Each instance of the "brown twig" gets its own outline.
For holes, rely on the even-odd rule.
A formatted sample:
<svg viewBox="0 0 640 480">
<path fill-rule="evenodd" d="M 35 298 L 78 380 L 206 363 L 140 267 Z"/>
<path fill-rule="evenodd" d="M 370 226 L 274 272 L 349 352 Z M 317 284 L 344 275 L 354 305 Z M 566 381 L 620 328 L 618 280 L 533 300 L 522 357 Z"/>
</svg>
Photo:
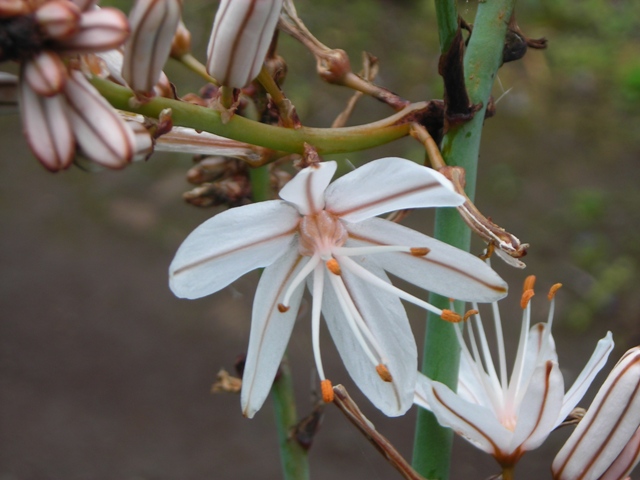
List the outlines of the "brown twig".
<svg viewBox="0 0 640 480">
<path fill-rule="evenodd" d="M 351 399 L 346 390 L 342 385 L 337 385 L 333 387 L 334 397 L 333 403 L 338 407 L 347 418 L 369 441 L 383 456 L 405 479 L 412 480 L 425 480 L 425 478 L 418 474 L 393 446 L 389 441 L 376 430 L 374 426 L 362 413 L 355 402 Z"/>
</svg>

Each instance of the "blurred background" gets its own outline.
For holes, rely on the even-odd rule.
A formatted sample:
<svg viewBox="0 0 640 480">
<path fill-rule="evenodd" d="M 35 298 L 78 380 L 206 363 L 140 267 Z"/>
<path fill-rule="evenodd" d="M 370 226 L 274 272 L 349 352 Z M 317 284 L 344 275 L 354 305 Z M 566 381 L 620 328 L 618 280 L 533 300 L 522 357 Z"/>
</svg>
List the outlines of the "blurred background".
<svg viewBox="0 0 640 480">
<path fill-rule="evenodd" d="M 167 268 L 179 244 L 192 229 L 218 211 L 184 204 L 181 194 L 190 188 L 184 175 L 193 162 L 187 155 L 156 155 L 121 172 L 88 172 L 75 168 L 52 176 L 28 152 L 17 114 L 0 117 L 0 480 L 45 479 L 161 480 L 166 479 L 281 479 L 271 401 L 251 421 L 242 418 L 237 395 L 209 393 L 220 367 L 233 372 L 234 361 L 246 350 L 252 298 L 258 274 L 249 274 L 215 295 L 195 301 L 176 300 L 167 287 Z M 605 370 L 627 349 L 640 343 L 640 198 L 638 164 L 640 157 L 640 3 L 618 0 L 525 0 L 518 2 L 518 22 L 527 36 L 548 38 L 548 51 L 529 51 L 523 60 L 503 66 L 493 92 L 498 114 L 485 123 L 476 203 L 487 216 L 531 245 L 524 272 L 494 261 L 494 267 L 509 281 L 514 294 L 500 306 L 512 356 L 520 326 L 519 291 L 526 274 L 538 275 L 538 294 L 533 303 L 534 320 L 544 321 L 547 313 L 546 289 L 558 281 L 565 285 L 558 295 L 554 332 L 567 387 L 572 382 L 607 329 L 612 331 L 617 345 Z M 380 59 L 378 83 L 413 101 L 442 97 L 442 87 L 437 72 L 437 33 L 433 2 L 421 0 L 297 0 L 298 12 L 312 32 L 328 46 L 346 49 L 357 72 L 363 49 Z M 328 406 L 309 456 L 315 479 L 386 479 L 400 477 L 334 407 Z M 290 68 L 284 88 L 306 126 L 329 126 L 352 93 L 324 83 L 315 76 L 315 59 L 299 45 L 282 34 L 279 47 Z M 315 401 L 309 322 L 302 317 L 289 347 L 301 417 L 311 412 Z M 411 455 L 415 410 L 400 419 L 385 419 L 352 387 L 350 392 L 376 426 L 409 459 Z M 493 460 L 456 438 L 452 479 L 485 479 L 500 471 Z M 543 447 L 526 455 L 515 470 L 519 479 L 547 479 L 551 460 L 571 428 L 554 433 Z M 194 35 L 194 53 L 202 60 L 217 2 L 190 0 L 185 3 L 185 22 Z M 424 154 L 417 142 L 406 139 L 379 149 L 341 156 L 355 163 L 391 155 L 422 159 Z M 391 114 L 388 107 L 363 98 L 349 124 L 367 123 Z M 350 384 L 325 330 L 323 348 L 325 368 L 333 380 Z M 179 95 L 200 89 L 200 80 L 171 62 L 165 70 L 179 86 Z M 429 233 L 433 214 L 413 212 L 406 223 Z M 419 344 L 424 332 L 424 312 L 408 307 Z M 472 23 L 476 4 L 468 1 L 459 3 L 460 13 Z M 127 10 L 131 2 L 104 2 Z M 475 242 L 474 253 L 481 253 L 482 242 Z M 595 388 L 580 405 L 587 407 Z"/>
</svg>

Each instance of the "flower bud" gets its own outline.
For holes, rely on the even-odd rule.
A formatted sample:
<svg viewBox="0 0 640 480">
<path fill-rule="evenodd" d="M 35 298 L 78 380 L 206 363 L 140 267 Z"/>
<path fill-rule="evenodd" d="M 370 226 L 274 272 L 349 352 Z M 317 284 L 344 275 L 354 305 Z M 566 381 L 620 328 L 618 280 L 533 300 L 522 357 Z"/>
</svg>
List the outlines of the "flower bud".
<svg viewBox="0 0 640 480">
<path fill-rule="evenodd" d="M 260 71 L 273 36 L 278 20 L 282 6 L 282 0 L 222 0 L 216 15 L 207 51 L 207 71 L 222 85 L 238 88 L 244 87 L 256 77 Z"/>
<path fill-rule="evenodd" d="M 79 53 L 92 53 L 114 49 L 120 47 L 129 34 L 129 27 L 127 19 L 122 12 L 114 8 L 104 8 L 97 10 L 90 10 L 83 13 L 80 20 L 77 33 L 70 38 L 59 42 L 58 49 Z"/>
<path fill-rule="evenodd" d="M 171 47 L 171 51 L 170 55 L 175 58 L 179 58 L 191 52 L 191 34 L 182 21 L 181 20 L 178 24 L 173 40 Z"/>
<path fill-rule="evenodd" d="M 74 34 L 78 29 L 81 16 L 81 11 L 76 5 L 66 0 L 56 0 L 45 4 L 35 12 L 36 21 L 41 32 L 49 38 L 56 40 L 63 40 L 68 38 Z"/>
<path fill-rule="evenodd" d="M 625 478 L 638 460 L 638 446 L 640 442 L 637 431 L 640 424 L 640 347 L 635 347 L 627 352 L 613 369 L 603 384 L 584 417 L 555 458 L 552 466 L 553 478 L 557 480 L 573 480 L 579 478 L 583 480 L 617 480 Z"/>
<path fill-rule="evenodd" d="M 150 92 L 158 81 L 171 49 L 172 43 L 181 15 L 181 0 L 138 0 L 130 13 L 129 19 L 131 30 L 131 34 L 125 46 L 122 75 L 132 89 L 139 92 Z"/>
</svg>

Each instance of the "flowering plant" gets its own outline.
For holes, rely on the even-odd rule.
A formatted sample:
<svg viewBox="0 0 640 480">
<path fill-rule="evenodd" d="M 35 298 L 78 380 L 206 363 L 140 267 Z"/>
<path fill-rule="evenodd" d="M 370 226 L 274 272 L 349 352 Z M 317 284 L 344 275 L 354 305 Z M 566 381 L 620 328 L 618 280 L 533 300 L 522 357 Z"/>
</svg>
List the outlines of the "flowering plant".
<svg viewBox="0 0 640 480">
<path fill-rule="evenodd" d="M 251 419 L 272 395 L 285 479 L 308 478 L 308 451 L 328 404 L 334 404 L 406 479 L 449 478 L 451 428 L 499 462 L 502 480 L 510 480 L 523 454 L 540 446 L 556 428 L 579 421 L 577 405 L 614 348 L 611 333 L 601 340 L 572 387 L 566 391 L 551 330 L 554 288 L 548 322 L 531 326 L 532 280 L 528 279 L 522 299 L 522 327 L 512 374 L 507 376 L 506 344 L 496 302 L 507 294 L 507 283 L 484 260 L 494 255 L 520 270 L 529 247 L 473 204 L 480 146 L 484 122 L 497 112 L 491 89 L 502 65 L 522 58 L 529 49 L 545 48 L 547 40 L 527 38 L 516 21 L 513 0 L 480 1 L 473 22 L 464 21 L 454 0 L 434 2 L 441 51 L 437 69 L 443 80 L 443 98 L 412 102 L 375 82 L 382 63 L 371 54 L 363 55 L 362 72 L 355 73 L 346 50 L 325 45 L 307 27 L 292 0 L 225 0 L 197 3 L 178 0 L 135 0 L 125 12 L 94 0 L 0 0 L 0 63 L 0 110 L 15 114 L 33 156 L 53 173 L 77 167 L 96 173 L 104 169 L 123 170 L 136 160 L 150 160 L 158 150 L 196 156 L 186 176 L 192 187 L 183 197 L 192 206 L 222 208 L 185 238 L 169 267 L 169 285 L 176 297 L 196 299 L 218 292 L 252 270 L 263 269 L 253 300 L 248 350 L 235 378 L 223 372 L 213 390 L 239 393 L 242 413 Z M 639 458 L 637 349 L 631 349 L 615 367 L 582 420 L 552 464 L 552 476 L 559 480 L 620 480 L 628 476 Z M 320 344 L 323 318 L 347 372 L 364 396 L 385 416 L 401 416 L 418 403 L 413 466 L 372 425 L 342 386 L 331 383 L 341 375 L 324 365 Z M 311 348 L 322 399 L 307 417 L 298 418 L 286 350 L 296 321 L 304 315 L 303 300 L 305 289 L 311 294 Z M 281 40 L 299 42 L 313 62 L 320 81 L 352 93 L 329 127 L 316 127 L 298 97 L 321 90 L 291 68 L 297 90 L 283 87 L 290 65 L 304 65 L 304 55 L 282 55 Z M 382 103 L 388 116 L 350 127 L 353 111 L 364 96 Z M 405 158 L 354 154 L 407 137 L 417 141 L 419 153 L 406 148 Z M 494 364 L 477 304 L 492 303 L 499 360 Z M 436 209 L 433 239 L 418 225 L 411 229 L 401 224 L 405 216 L 420 208 Z M 407 302 L 428 312 L 425 342 L 416 341 L 405 307 Z M 185 13 L 199 7 L 211 14 L 205 36 Z M 176 71 L 180 68 L 204 82 L 201 89 L 191 92 Z M 354 162 L 327 160 L 346 153 L 353 154 Z"/>
</svg>

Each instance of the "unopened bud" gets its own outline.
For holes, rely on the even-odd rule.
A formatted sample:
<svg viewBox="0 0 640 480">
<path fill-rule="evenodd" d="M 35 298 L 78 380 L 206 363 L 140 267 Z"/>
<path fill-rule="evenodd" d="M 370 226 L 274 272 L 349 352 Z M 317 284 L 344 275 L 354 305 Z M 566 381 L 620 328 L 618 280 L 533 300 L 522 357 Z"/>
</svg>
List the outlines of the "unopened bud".
<svg viewBox="0 0 640 480">
<path fill-rule="evenodd" d="M 66 0 L 58 0 L 46 3 L 35 12 L 35 17 L 41 32 L 47 37 L 56 40 L 64 40 L 74 34 L 78 29 L 81 16 L 81 11 L 76 5 Z"/>
<path fill-rule="evenodd" d="M 26 14 L 30 12 L 29 4 L 23 0 L 0 0 L 0 18 L 6 18 Z"/>
<path fill-rule="evenodd" d="M 262 66 L 276 27 L 282 6 L 282 0 L 222 0 L 216 14 L 207 52 L 207 71 L 212 76 L 222 85 L 237 88 L 243 88 L 257 76 Z"/>
<path fill-rule="evenodd" d="M 555 458 L 552 466 L 553 480 L 572 480 L 577 478 L 592 479 L 623 479 L 628 475 L 640 458 L 640 347 L 635 347 L 627 352 L 611 371 L 583 418 Z"/>
<path fill-rule="evenodd" d="M 129 19 L 131 34 L 125 45 L 122 75 L 132 89 L 139 92 L 151 92 L 159 80 L 162 69 L 170 53 L 174 36 L 181 16 L 181 0 L 138 0 L 130 12 Z"/>
<path fill-rule="evenodd" d="M 191 49 L 191 34 L 184 24 L 181 19 L 178 24 L 177 28 L 172 41 L 170 55 L 175 58 L 180 58 L 185 55 L 190 53 Z"/>
</svg>

